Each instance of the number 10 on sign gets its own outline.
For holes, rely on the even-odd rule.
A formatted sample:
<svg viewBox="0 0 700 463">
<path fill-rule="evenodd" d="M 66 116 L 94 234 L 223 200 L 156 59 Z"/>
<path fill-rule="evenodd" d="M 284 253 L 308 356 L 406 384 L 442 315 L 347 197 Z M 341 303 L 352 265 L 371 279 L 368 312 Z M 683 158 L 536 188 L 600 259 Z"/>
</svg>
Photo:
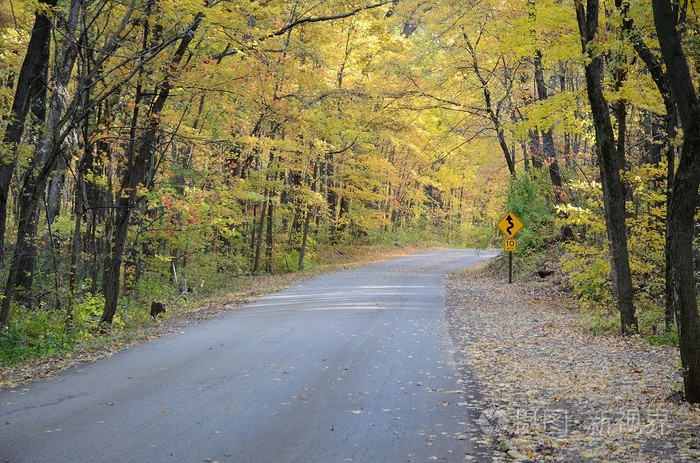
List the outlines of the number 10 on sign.
<svg viewBox="0 0 700 463">
<path fill-rule="evenodd" d="M 517 251 L 517 244 L 515 239 L 505 239 L 504 242 L 504 250 L 509 252 L 513 252 Z"/>
</svg>

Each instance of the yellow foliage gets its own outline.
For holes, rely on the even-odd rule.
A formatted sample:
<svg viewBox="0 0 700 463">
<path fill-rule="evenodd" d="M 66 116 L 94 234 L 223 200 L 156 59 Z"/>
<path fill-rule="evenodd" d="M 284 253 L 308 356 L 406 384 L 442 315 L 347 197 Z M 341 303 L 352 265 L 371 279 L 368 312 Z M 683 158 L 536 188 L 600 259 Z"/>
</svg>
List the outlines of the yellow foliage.
<svg viewBox="0 0 700 463">
<path fill-rule="evenodd" d="M 635 291 L 635 304 L 641 320 L 648 324 L 663 325 L 663 312 L 665 304 L 665 257 L 664 253 L 666 208 L 665 183 L 666 165 L 662 163 L 657 165 L 645 164 L 632 168 L 623 176 L 631 191 L 631 199 L 627 203 L 628 250 Z M 563 270 L 567 272 L 574 290 L 586 301 L 592 304 L 600 304 L 612 308 L 613 303 L 607 237 L 602 205 L 600 185 L 579 182 L 572 185 L 578 205 L 568 204 L 558 208 L 563 221 L 571 227 L 577 239 L 566 244 L 567 254 L 562 260 Z M 651 329 L 650 325 L 641 328 Z"/>
</svg>

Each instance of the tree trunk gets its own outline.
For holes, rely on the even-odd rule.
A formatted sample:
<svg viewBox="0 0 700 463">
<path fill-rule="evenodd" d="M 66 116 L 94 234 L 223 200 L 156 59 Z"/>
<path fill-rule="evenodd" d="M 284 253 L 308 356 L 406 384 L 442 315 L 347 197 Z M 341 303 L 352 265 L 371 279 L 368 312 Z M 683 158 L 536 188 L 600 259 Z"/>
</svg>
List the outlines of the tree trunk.
<svg viewBox="0 0 700 463">
<path fill-rule="evenodd" d="M 161 85 L 152 104 L 147 118 L 148 124 L 139 141 L 140 145 L 137 150 L 133 142 L 128 154 L 127 163 L 121 183 L 122 189 L 116 207 L 113 232 L 104 275 L 103 287 L 105 302 L 100 324 L 105 325 L 111 325 L 116 312 L 120 289 L 120 271 L 125 249 L 132 212 L 141 198 L 138 193 L 138 187 L 146 181 L 150 166 L 150 161 L 156 146 L 160 129 L 160 116 L 170 95 L 172 88 L 171 80 L 173 76 L 169 74 Z M 178 66 L 185 54 L 203 17 L 200 12 L 195 18 L 185 33 L 171 60 L 172 70 Z M 135 119 L 139 115 L 135 110 Z M 143 43 L 147 43 L 147 36 Z M 147 23 L 144 29 L 148 29 Z"/>
<path fill-rule="evenodd" d="M 31 292 L 35 270 L 37 253 L 36 244 L 36 237 L 38 229 L 39 209 L 39 201 L 34 202 L 33 211 L 25 207 L 24 201 L 31 201 L 30 196 L 42 196 L 49 180 L 35 177 L 37 171 L 48 164 L 50 160 L 55 163 L 52 168 L 51 177 L 55 175 L 62 162 L 61 145 L 68 134 L 69 129 L 62 126 L 62 122 L 68 105 L 68 87 L 77 56 L 78 50 L 74 37 L 83 4 L 80 0 L 72 0 L 66 27 L 66 34 L 61 46 L 60 60 L 56 64 L 53 78 L 54 86 L 50 102 L 45 134 L 41 135 L 36 148 L 36 152 L 24 183 L 22 192 L 19 197 L 19 208 L 28 214 L 27 220 L 23 221 L 26 228 L 24 232 L 25 238 L 21 244 L 26 247 L 20 250 L 20 258 L 16 286 L 22 289 L 23 300 L 27 305 L 31 305 Z"/>
<path fill-rule="evenodd" d="M 265 222 L 268 206 L 269 197 L 268 199 L 269 192 L 265 189 L 264 195 L 266 199 L 263 203 L 260 209 L 261 210 L 259 219 L 257 226 L 257 234 L 254 233 L 255 250 L 253 266 L 253 274 L 258 274 L 260 270 L 261 255 L 262 247 L 262 242 Z"/>
<path fill-rule="evenodd" d="M 516 178 L 515 161 L 513 153 L 509 149 L 505 136 L 505 130 L 501 122 L 498 107 L 494 108 L 491 92 L 488 85 L 488 81 L 482 74 L 475 50 L 466 33 L 462 33 L 463 37 L 465 41 L 467 49 L 472 59 L 472 68 L 481 85 L 484 101 L 486 111 L 496 133 L 498 141 L 505 158 L 508 169 L 512 178 Z"/>
<path fill-rule="evenodd" d="M 265 272 L 271 274 L 273 269 L 272 264 L 273 248 L 274 206 L 274 202 L 272 196 L 268 201 L 267 225 L 266 228 L 266 250 L 265 255 L 266 259 Z M 271 195 L 274 196 L 274 191 Z"/>
<path fill-rule="evenodd" d="M 540 143 L 539 131 L 535 129 L 528 130 L 529 140 L 530 160 L 531 158 L 532 167 L 536 169 L 541 169 L 543 166 L 543 149 L 541 141 Z"/>
<path fill-rule="evenodd" d="M 613 286 L 621 319 L 622 335 L 629 335 L 638 331 L 633 300 L 633 290 L 627 243 L 625 196 L 620 174 L 621 167 L 611 120 L 609 106 L 603 94 L 604 58 L 590 49 L 590 45 L 596 38 L 598 26 L 599 4 L 598 0 L 587 0 L 587 8 L 578 0 L 575 5 L 584 54 L 590 59 L 585 66 L 587 91 L 594 121 L 597 149 L 597 155 L 603 189 L 604 206 L 609 245 L 612 258 L 612 272 Z"/>
<path fill-rule="evenodd" d="M 563 188 L 561 171 L 556 156 L 556 152 L 554 144 L 552 129 L 549 128 L 543 132 L 542 142 L 544 155 L 547 164 L 556 204 L 559 205 L 565 203 L 565 196 Z M 534 61 L 535 69 L 534 76 L 539 100 L 542 101 L 548 99 L 548 93 L 544 78 L 544 72 L 542 64 L 542 54 L 540 50 L 536 50 Z"/>
<path fill-rule="evenodd" d="M 633 19 L 628 15 L 629 3 L 616 0 L 616 5 L 620 12 L 623 19 L 623 27 L 628 33 L 636 53 L 644 62 L 654 82 L 662 97 L 666 111 L 664 119 L 666 133 L 665 138 L 665 145 L 667 152 L 667 162 L 668 166 L 667 179 L 667 208 L 672 204 L 671 194 L 673 190 L 675 174 L 675 149 L 674 142 L 677 132 L 677 114 L 674 96 L 671 92 L 668 77 L 664 71 L 661 62 L 646 44 L 638 29 L 635 27 Z M 673 294 L 672 277 L 668 263 L 672 252 L 671 247 L 672 242 L 668 238 L 671 233 L 671 221 L 667 219 L 666 224 L 666 234 L 667 238 L 665 246 L 666 274 L 666 295 Z M 667 332 L 671 330 L 674 322 L 675 316 L 673 305 L 667 299 L 665 314 L 665 328 Z"/>
<path fill-rule="evenodd" d="M 307 246 L 308 236 L 312 212 L 307 206 L 307 210 L 305 216 L 302 233 L 302 238 L 300 247 L 299 251 L 298 266 L 298 271 L 301 272 L 304 270 L 305 258 Z"/>
<path fill-rule="evenodd" d="M 669 0 L 652 0 L 654 19 L 663 58 L 666 65 L 672 94 L 677 105 L 683 130 L 683 143 L 668 207 L 668 236 L 669 248 L 667 265 L 669 270 L 670 284 L 667 288 L 667 302 L 676 314 L 679 334 L 679 345 L 683 372 L 685 395 L 688 402 L 700 403 L 700 320 L 698 314 L 696 288 L 693 264 L 693 240 L 694 216 L 698 201 L 698 189 L 700 185 L 700 105 L 677 29 L 678 19 Z"/>
<path fill-rule="evenodd" d="M 48 63 L 49 63 L 51 34 L 53 28 L 52 21 L 44 12 L 37 12 L 26 54 L 19 74 L 11 111 L 11 117 L 1 144 L 11 146 L 15 154 L 10 162 L 0 162 L 0 264 L 4 263 L 7 208 L 10 185 L 15 167 L 16 150 L 22 139 L 27 114 L 32 109 L 38 122 L 43 124 L 45 117 Z M 58 0 L 40 0 L 39 3 L 48 6 L 56 6 Z"/>
<path fill-rule="evenodd" d="M 35 246 L 38 206 L 45 187 L 56 168 L 61 156 L 61 145 L 68 133 L 62 122 L 67 105 L 66 90 L 77 54 L 77 48 L 72 36 L 73 28 L 77 25 L 81 6 L 80 0 L 72 0 L 65 40 L 63 43 L 61 57 L 57 64 L 54 79 L 54 91 L 51 98 L 45 132 L 41 135 L 32 164 L 23 182 L 19 199 L 19 211 L 17 241 L 5 289 L 5 294 L 0 311 L 0 325 L 6 326 L 9 321 L 10 305 L 17 287 L 21 283 L 25 292 L 30 290 L 33 276 L 33 265 L 36 248 Z M 24 297 L 30 298 L 28 291 Z"/>
</svg>

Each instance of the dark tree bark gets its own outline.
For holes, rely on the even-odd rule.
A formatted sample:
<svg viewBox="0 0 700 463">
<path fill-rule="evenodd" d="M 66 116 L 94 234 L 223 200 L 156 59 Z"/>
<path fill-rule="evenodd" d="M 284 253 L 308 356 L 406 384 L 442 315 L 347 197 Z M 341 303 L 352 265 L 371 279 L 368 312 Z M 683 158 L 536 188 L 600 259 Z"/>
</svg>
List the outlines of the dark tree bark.
<svg viewBox="0 0 700 463">
<path fill-rule="evenodd" d="M 105 303 L 101 320 L 101 324 L 108 325 L 112 323 L 116 313 L 120 290 L 120 270 L 124 255 L 132 213 L 138 202 L 142 199 L 138 194 L 138 185 L 145 183 L 150 167 L 150 160 L 156 147 L 160 130 L 160 116 L 170 95 L 172 88 L 172 75 L 166 77 L 165 81 L 160 85 L 147 117 L 148 123 L 143 133 L 139 138 L 139 147 L 132 143 L 128 153 L 127 163 L 122 180 L 122 190 L 116 204 L 112 238 L 109 244 L 110 250 L 106 264 L 103 285 Z M 171 60 L 171 66 L 174 70 L 181 62 L 203 18 L 203 14 L 198 14 L 186 30 Z"/>
<path fill-rule="evenodd" d="M 18 198 L 19 209 L 29 217 L 21 221 L 26 228 L 23 232 L 24 240 L 18 243 L 19 251 L 18 273 L 16 283 L 18 291 L 18 299 L 28 306 L 32 305 L 31 291 L 33 286 L 37 254 L 36 242 L 38 229 L 39 211 L 39 202 L 35 203 L 32 211 L 25 203 L 34 202 L 33 196 L 42 196 L 50 178 L 40 181 L 36 176 L 36 172 L 51 162 L 56 161 L 50 176 L 54 177 L 62 165 L 67 165 L 63 161 L 65 154 L 62 145 L 70 130 L 66 125 L 67 121 L 65 117 L 66 110 L 69 105 L 67 90 L 78 53 L 78 49 L 75 38 L 75 33 L 83 6 L 81 0 L 72 0 L 64 28 L 65 35 L 61 45 L 61 50 L 54 66 L 53 81 L 53 89 L 50 101 L 48 117 L 45 126 L 45 132 L 39 138 L 35 153 L 23 184 L 22 191 Z"/>
<path fill-rule="evenodd" d="M 598 26 L 599 0 L 587 0 L 587 6 L 583 5 L 582 0 L 577 0 L 575 4 L 583 51 L 588 59 L 585 69 L 588 96 L 594 121 L 597 148 L 596 150 L 602 183 L 605 214 L 609 245 L 612 258 L 612 277 L 617 306 L 620 313 L 622 335 L 629 335 L 638 331 L 633 300 L 633 290 L 627 242 L 625 195 L 620 173 L 621 167 L 610 115 L 610 109 L 603 93 L 604 61 L 603 56 L 591 50 L 590 44 L 596 39 Z"/>
<path fill-rule="evenodd" d="M 544 155 L 553 189 L 556 204 L 563 204 L 565 201 L 565 196 L 563 188 L 561 172 L 556 155 L 552 130 L 553 129 L 549 128 L 543 132 L 542 140 Z M 535 75 L 535 80 L 538 96 L 541 101 L 548 99 L 548 93 L 544 78 L 544 72 L 542 62 L 542 54 L 540 50 L 536 50 L 534 59 Z"/>
<path fill-rule="evenodd" d="M 274 201 L 272 197 L 268 201 L 268 209 L 266 221 L 267 221 L 266 230 L 266 237 L 265 241 L 266 247 L 265 258 L 266 256 L 266 262 L 265 269 L 266 273 L 271 274 L 273 269 L 272 264 L 273 250 L 274 214 Z M 272 195 L 274 196 L 274 191 Z"/>
<path fill-rule="evenodd" d="M 31 109 L 37 121 L 43 125 L 46 112 L 46 102 L 47 80 L 51 33 L 53 27 L 51 19 L 43 12 L 37 12 L 26 54 L 18 78 L 11 110 L 10 120 L 1 144 L 11 146 L 15 153 L 13 159 L 0 163 L 0 264 L 4 262 L 7 213 L 7 204 L 10 186 L 15 166 L 16 149 L 22 139 L 27 115 Z M 40 0 L 40 3 L 49 6 L 56 6 L 58 0 Z"/>
<path fill-rule="evenodd" d="M 677 114 L 674 96 L 671 92 L 668 77 L 664 71 L 661 62 L 644 41 L 639 31 L 634 25 L 634 21 L 629 15 L 629 3 L 616 0 L 616 5 L 622 17 L 623 27 L 628 33 L 635 51 L 645 64 L 647 69 L 662 97 L 666 111 L 664 118 L 665 132 L 665 147 L 667 154 L 668 171 L 667 176 L 667 204 L 671 205 L 671 194 L 673 188 L 675 173 L 675 147 L 673 142 L 677 133 Z M 665 315 L 665 327 L 667 331 L 671 331 L 675 317 L 673 306 L 667 301 Z M 673 290 L 669 265 L 666 269 L 666 294 L 671 294 Z M 670 246 L 672 241 L 667 239 L 665 246 L 665 260 L 669 262 L 671 251 Z M 669 219 L 666 223 L 666 237 L 671 233 Z"/>
<path fill-rule="evenodd" d="M 667 288 L 667 302 L 675 313 L 678 325 L 680 354 L 683 370 L 684 386 L 686 399 L 694 404 L 700 402 L 700 319 L 698 315 L 697 299 L 693 263 L 693 242 L 694 216 L 698 201 L 698 189 L 700 185 L 700 102 L 694 87 L 686 58 L 677 29 L 678 17 L 669 0 L 652 0 L 654 19 L 663 58 L 666 66 L 672 94 L 675 100 L 683 129 L 683 141 L 668 208 L 668 249 L 667 262 L 670 284 Z"/>
<path fill-rule="evenodd" d="M 298 270 L 300 272 L 304 270 L 305 262 L 305 258 L 307 250 L 308 238 L 312 216 L 318 217 L 318 206 L 311 206 L 307 204 L 306 207 L 305 218 L 303 227 L 301 244 L 299 249 Z M 314 167 L 312 176 L 307 181 L 310 185 L 313 192 L 319 192 L 319 182 L 321 171 L 321 163 L 319 159 L 313 162 Z"/>
<path fill-rule="evenodd" d="M 299 272 L 304 272 L 305 258 L 307 246 L 308 236 L 312 214 L 312 210 L 308 208 L 305 213 L 305 215 L 302 232 L 302 236 L 301 243 L 299 249 L 298 266 L 297 268 Z"/>
<path fill-rule="evenodd" d="M 543 149 L 542 144 L 540 138 L 539 131 L 535 129 L 528 129 L 529 142 L 528 140 L 530 155 L 531 162 L 533 168 L 537 169 L 541 169 L 543 166 Z"/>
<path fill-rule="evenodd" d="M 270 205 L 275 192 L 270 188 L 266 187 L 264 190 L 263 195 L 265 199 L 261 207 L 261 211 L 259 221 L 257 225 L 257 236 L 254 237 L 255 249 L 253 265 L 253 274 L 259 274 L 260 270 L 262 253 L 262 246 L 264 237 L 265 225 L 270 223 L 267 218 L 269 213 L 273 211 L 273 209 Z M 268 167 L 272 167 L 275 159 L 274 152 L 271 151 L 269 156 Z M 266 181 L 269 182 L 274 179 L 269 172 L 266 176 Z M 271 232 L 268 228 L 268 236 Z M 276 174 L 274 178 L 276 181 Z"/>
<path fill-rule="evenodd" d="M 472 59 L 472 68 L 481 85 L 486 112 L 493 125 L 499 144 L 504 155 L 509 172 L 512 178 L 516 178 L 515 159 L 513 154 L 508 146 L 505 135 L 505 130 L 501 121 L 499 107 L 492 102 L 492 95 L 486 78 L 482 73 L 476 55 L 476 51 L 474 46 L 470 41 L 466 33 L 462 33 L 468 51 Z"/>
<path fill-rule="evenodd" d="M 562 183 L 562 177 L 556 154 L 552 129 L 550 127 L 543 131 L 542 138 L 542 144 L 543 152 L 552 185 L 556 205 L 565 203 L 565 196 Z M 540 49 L 536 49 L 534 55 L 533 61 L 534 67 L 534 77 L 538 98 L 541 101 L 547 100 L 549 96 L 544 76 L 544 70 L 542 61 L 543 57 L 542 53 Z M 535 4 L 535 0 L 528 0 L 529 18 L 532 23 L 531 35 L 536 36 L 535 24 L 537 20 Z M 570 232 L 565 234 L 570 236 Z"/>
<path fill-rule="evenodd" d="M 261 206 L 260 211 L 260 216 L 257 225 L 257 233 L 254 233 L 253 241 L 255 244 L 255 248 L 253 264 L 253 274 L 259 274 L 260 268 L 263 235 L 267 211 L 268 209 L 269 193 L 266 189 L 264 193 L 265 200 Z"/>
<path fill-rule="evenodd" d="M 54 76 L 54 90 L 51 97 L 45 130 L 40 137 L 32 163 L 23 181 L 20 189 L 17 240 L 6 284 L 4 297 L 0 311 L 0 325 L 8 326 L 11 302 L 15 295 L 16 289 L 21 286 L 27 293 L 31 288 L 33 273 L 33 266 L 36 250 L 35 246 L 38 209 L 41 197 L 45 187 L 54 173 L 62 155 L 62 144 L 69 132 L 66 126 L 66 109 L 68 105 L 66 90 L 77 54 L 77 49 L 73 35 L 73 29 L 77 24 L 81 9 L 81 0 L 72 0 L 65 35 Z"/>
</svg>

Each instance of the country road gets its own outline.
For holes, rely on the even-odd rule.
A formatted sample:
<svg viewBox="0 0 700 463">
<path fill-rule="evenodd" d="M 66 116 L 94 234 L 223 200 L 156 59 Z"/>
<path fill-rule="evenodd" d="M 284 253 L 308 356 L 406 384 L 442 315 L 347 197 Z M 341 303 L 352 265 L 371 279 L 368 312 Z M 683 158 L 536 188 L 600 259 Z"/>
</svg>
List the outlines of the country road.
<svg viewBox="0 0 700 463">
<path fill-rule="evenodd" d="M 128 349 L 108 359 L 77 367 L 50 378 L 0 393 L 0 462 L 21 463 L 139 462 L 304 463 L 358 462 L 363 463 L 488 461 L 473 441 L 479 429 L 466 403 L 479 392 L 469 388 L 470 381 L 453 363 L 453 345 L 444 317 L 444 275 L 494 256 L 495 252 L 446 250 L 429 252 L 313 278 L 197 327 Z"/>
</svg>

